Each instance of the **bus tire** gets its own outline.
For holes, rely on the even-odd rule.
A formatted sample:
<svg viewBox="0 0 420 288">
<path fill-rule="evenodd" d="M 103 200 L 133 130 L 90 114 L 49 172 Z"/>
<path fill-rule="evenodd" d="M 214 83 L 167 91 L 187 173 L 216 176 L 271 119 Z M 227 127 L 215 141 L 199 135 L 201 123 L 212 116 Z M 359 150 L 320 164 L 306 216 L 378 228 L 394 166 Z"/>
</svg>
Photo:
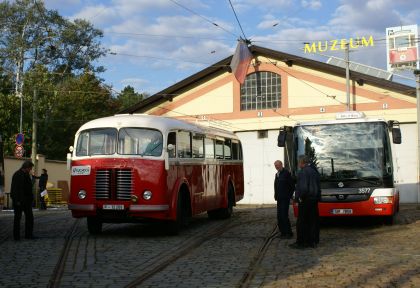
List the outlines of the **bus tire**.
<svg viewBox="0 0 420 288">
<path fill-rule="evenodd" d="M 393 215 L 389 216 L 385 216 L 383 220 L 384 220 L 384 224 L 386 225 L 393 226 L 391 225 L 396 224 L 397 218 L 397 216 L 395 212 Z"/>
<path fill-rule="evenodd" d="M 228 193 L 227 197 L 228 197 L 227 201 L 228 199 L 227 207 L 209 211 L 207 211 L 208 217 L 211 219 L 226 219 L 230 218 L 233 212 L 233 206 L 235 206 L 235 198 L 233 186 L 230 182 L 229 184 Z"/>
<path fill-rule="evenodd" d="M 191 212 L 191 208 L 189 199 L 188 192 L 186 189 L 182 189 L 179 194 L 178 196 L 176 216 L 176 220 L 167 222 L 167 226 L 166 230 L 169 235 L 178 235 L 181 230 L 186 227 L 187 227 L 190 221 L 192 213 Z"/>
<path fill-rule="evenodd" d="M 102 221 L 97 217 L 87 217 L 87 222 L 88 230 L 90 234 L 95 235 L 100 234 L 102 231 Z"/>
</svg>

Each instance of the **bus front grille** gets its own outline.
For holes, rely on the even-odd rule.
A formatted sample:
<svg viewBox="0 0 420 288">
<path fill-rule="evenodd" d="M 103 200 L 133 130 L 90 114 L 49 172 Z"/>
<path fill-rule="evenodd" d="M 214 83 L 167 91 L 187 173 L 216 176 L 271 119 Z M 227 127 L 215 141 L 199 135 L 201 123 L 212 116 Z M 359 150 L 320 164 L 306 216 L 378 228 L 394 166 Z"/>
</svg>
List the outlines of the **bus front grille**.
<svg viewBox="0 0 420 288">
<path fill-rule="evenodd" d="M 95 194 L 95 198 L 98 200 L 130 200 L 132 191 L 132 186 L 133 181 L 132 172 L 130 169 L 97 169 L 96 172 L 96 179 L 94 188 Z"/>
<path fill-rule="evenodd" d="M 132 187 L 132 175 L 131 170 L 122 170 L 118 169 L 117 171 L 116 169 L 116 195 L 117 199 L 122 200 L 129 200 L 131 199 Z"/>
</svg>

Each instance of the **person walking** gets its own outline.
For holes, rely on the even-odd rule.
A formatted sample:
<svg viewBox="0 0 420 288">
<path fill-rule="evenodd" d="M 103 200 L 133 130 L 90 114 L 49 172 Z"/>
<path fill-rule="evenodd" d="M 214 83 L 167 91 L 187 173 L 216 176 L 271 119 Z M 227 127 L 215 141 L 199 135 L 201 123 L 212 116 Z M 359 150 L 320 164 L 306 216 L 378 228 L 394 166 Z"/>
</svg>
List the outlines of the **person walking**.
<svg viewBox="0 0 420 288">
<path fill-rule="evenodd" d="M 38 186 L 39 186 L 40 202 L 40 210 L 46 210 L 47 208 L 45 200 L 45 195 L 42 195 L 43 192 L 46 191 L 46 188 L 48 180 L 48 176 L 47 171 L 46 169 L 42 169 L 42 173 L 39 177 L 39 181 Z"/>
<path fill-rule="evenodd" d="M 320 177 L 318 172 L 314 166 L 310 162 L 308 157 L 302 154 L 298 159 L 298 163 L 301 170 L 298 172 L 295 193 L 295 198 L 298 203 L 298 217 L 296 225 L 296 231 L 297 237 L 296 242 L 290 245 L 290 247 L 300 249 L 307 247 L 316 248 L 319 242 L 319 218 L 318 203 L 320 199 L 321 192 L 320 183 Z"/>
<path fill-rule="evenodd" d="M 22 165 L 20 169 L 15 172 L 12 178 L 11 187 L 11 197 L 13 201 L 14 215 L 13 236 L 16 241 L 20 240 L 20 223 L 22 215 L 22 211 L 25 215 L 25 238 L 29 239 L 33 239 L 34 237 L 33 233 L 34 219 L 32 211 L 32 203 L 34 199 L 32 191 L 32 181 L 30 173 L 34 165 L 31 161 L 27 160 Z"/>
<path fill-rule="evenodd" d="M 277 202 L 277 220 L 278 228 L 280 232 L 280 239 L 292 239 L 293 235 L 289 218 L 289 212 L 290 200 L 292 196 L 294 188 L 294 184 L 291 175 L 288 170 L 283 167 L 283 163 L 279 160 L 274 161 L 274 165 L 277 171 L 275 175 L 274 186 L 274 198 Z"/>
</svg>

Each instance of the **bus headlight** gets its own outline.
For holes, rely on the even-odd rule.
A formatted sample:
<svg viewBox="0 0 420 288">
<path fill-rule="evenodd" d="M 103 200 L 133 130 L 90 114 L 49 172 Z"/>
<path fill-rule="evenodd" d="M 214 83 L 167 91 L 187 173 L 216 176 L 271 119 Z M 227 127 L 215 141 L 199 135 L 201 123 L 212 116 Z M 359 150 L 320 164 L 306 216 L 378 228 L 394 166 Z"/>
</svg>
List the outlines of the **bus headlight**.
<svg viewBox="0 0 420 288">
<path fill-rule="evenodd" d="M 84 199 L 86 198 L 87 194 L 87 192 L 86 191 L 82 189 L 82 191 L 81 189 L 78 193 L 78 198 L 83 200 Z"/>
<path fill-rule="evenodd" d="M 381 196 L 379 197 L 374 197 L 374 204 L 392 204 L 393 202 L 393 197 L 387 196 Z"/>
<path fill-rule="evenodd" d="M 146 200 L 150 200 L 152 197 L 152 192 L 148 190 L 147 190 L 143 192 L 143 199 Z"/>
</svg>

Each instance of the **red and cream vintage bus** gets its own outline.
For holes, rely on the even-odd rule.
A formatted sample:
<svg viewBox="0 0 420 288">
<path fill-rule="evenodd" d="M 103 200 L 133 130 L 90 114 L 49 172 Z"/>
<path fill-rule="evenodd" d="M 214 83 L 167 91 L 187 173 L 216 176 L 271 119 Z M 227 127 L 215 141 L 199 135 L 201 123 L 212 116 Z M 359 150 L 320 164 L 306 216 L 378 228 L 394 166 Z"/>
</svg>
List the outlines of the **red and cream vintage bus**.
<svg viewBox="0 0 420 288">
<path fill-rule="evenodd" d="M 75 218 L 86 217 L 89 232 L 94 234 L 102 232 L 102 223 L 130 222 L 156 220 L 167 222 L 168 232 L 175 234 L 186 224 L 193 215 L 205 212 L 212 218 L 229 218 L 237 201 L 243 199 L 244 187 L 242 148 L 239 139 L 231 132 L 199 125 L 175 119 L 148 115 L 116 115 L 109 117 L 97 119 L 84 124 L 76 133 L 74 145 L 71 149 L 71 192 L 68 206 Z"/>
</svg>

